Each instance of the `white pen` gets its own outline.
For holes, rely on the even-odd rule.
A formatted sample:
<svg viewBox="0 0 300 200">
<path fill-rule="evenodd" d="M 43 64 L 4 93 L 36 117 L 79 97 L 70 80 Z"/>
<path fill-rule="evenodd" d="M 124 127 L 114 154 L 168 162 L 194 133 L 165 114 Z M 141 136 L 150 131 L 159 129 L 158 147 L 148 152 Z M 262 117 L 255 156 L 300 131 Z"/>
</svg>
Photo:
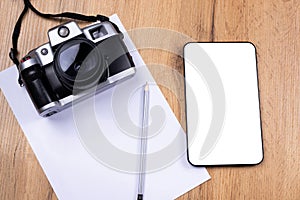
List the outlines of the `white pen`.
<svg viewBox="0 0 300 200">
<path fill-rule="evenodd" d="M 148 128 L 148 124 L 149 104 L 149 86 L 147 81 L 144 87 L 143 103 L 143 107 L 142 126 L 141 131 L 140 136 L 141 134 L 140 141 L 140 152 L 139 169 L 138 188 L 137 200 L 142 200 L 143 198 L 144 192 L 145 176 L 146 164 L 147 146 Z"/>
</svg>

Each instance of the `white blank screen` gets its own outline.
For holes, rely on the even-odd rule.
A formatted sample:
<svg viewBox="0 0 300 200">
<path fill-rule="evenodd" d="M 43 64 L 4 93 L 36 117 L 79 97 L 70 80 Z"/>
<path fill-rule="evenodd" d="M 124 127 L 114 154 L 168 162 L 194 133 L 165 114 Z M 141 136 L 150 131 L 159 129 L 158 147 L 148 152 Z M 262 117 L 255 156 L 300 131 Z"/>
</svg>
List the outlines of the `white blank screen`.
<svg viewBox="0 0 300 200">
<path fill-rule="evenodd" d="M 187 129 L 188 149 L 188 159 L 194 165 L 224 165 L 247 164 L 257 164 L 261 162 L 263 158 L 262 138 L 261 131 L 259 100 L 256 59 L 256 51 L 254 46 L 250 43 L 188 43 L 184 48 L 186 92 Z"/>
</svg>

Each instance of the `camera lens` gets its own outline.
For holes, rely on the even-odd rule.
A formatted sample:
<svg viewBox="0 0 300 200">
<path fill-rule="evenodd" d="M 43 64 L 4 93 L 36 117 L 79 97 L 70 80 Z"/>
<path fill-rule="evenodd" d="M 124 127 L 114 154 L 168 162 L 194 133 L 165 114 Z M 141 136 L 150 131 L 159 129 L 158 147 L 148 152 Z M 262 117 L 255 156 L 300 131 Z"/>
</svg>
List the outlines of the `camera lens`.
<svg viewBox="0 0 300 200">
<path fill-rule="evenodd" d="M 95 44 L 88 40 L 84 38 L 78 38 L 69 41 L 63 44 L 59 47 L 55 53 L 54 61 L 54 65 L 56 73 L 59 78 L 65 87 L 71 90 L 83 90 L 91 87 L 98 83 L 99 80 L 102 76 L 106 68 L 103 61 L 104 59 L 101 53 L 98 49 Z"/>
</svg>

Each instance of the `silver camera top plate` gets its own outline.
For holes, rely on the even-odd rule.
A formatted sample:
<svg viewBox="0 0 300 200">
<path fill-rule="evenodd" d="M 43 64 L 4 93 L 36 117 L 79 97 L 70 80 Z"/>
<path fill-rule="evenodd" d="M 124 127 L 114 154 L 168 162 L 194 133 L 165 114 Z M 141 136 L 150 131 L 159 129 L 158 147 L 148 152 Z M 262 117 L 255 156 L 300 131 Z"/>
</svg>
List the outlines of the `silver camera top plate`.
<svg viewBox="0 0 300 200">
<path fill-rule="evenodd" d="M 82 34 L 82 32 L 78 25 L 73 21 L 72 21 L 65 24 L 63 24 L 48 31 L 48 35 L 50 43 L 51 46 L 53 47 L 61 43 L 62 43 Z M 61 30 L 64 29 L 63 31 Z"/>
<path fill-rule="evenodd" d="M 36 54 L 39 60 L 41 65 L 44 66 L 52 62 L 53 62 L 54 57 L 53 54 L 52 49 L 49 43 L 47 43 L 39 47 L 35 50 L 35 54 Z"/>
</svg>

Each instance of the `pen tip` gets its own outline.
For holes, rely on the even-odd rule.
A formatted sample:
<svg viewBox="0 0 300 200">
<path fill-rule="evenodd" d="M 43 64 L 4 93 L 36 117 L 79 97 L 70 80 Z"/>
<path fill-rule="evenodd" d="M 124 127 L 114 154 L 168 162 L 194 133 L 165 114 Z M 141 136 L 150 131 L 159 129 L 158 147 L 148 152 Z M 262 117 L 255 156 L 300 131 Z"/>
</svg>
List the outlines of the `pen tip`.
<svg viewBox="0 0 300 200">
<path fill-rule="evenodd" d="M 144 88 L 145 91 L 148 91 L 149 89 L 149 85 L 147 81 Z"/>
<path fill-rule="evenodd" d="M 143 194 L 138 194 L 137 199 L 138 200 L 143 200 Z"/>
</svg>

